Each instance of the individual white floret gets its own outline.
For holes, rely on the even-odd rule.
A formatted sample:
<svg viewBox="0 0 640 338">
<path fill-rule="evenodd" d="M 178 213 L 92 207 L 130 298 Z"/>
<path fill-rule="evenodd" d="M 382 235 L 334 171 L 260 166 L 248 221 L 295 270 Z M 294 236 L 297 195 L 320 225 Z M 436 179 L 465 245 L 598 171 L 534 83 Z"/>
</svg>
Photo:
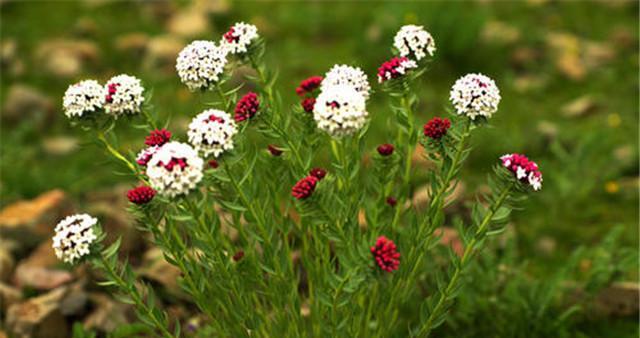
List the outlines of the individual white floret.
<svg viewBox="0 0 640 338">
<path fill-rule="evenodd" d="M 196 40 L 192 42 L 180 52 L 176 61 L 176 69 L 181 80 L 190 90 L 194 91 L 196 90 L 207 89 L 212 85 L 219 81 L 227 61 L 227 49 L 217 45 L 211 41 Z"/>
<path fill-rule="evenodd" d="M 486 76 L 481 74 L 468 74 L 456 81 L 450 92 L 450 100 L 454 107 L 457 114 L 461 115 L 465 115 L 473 120 L 478 116 L 489 118 L 497 111 L 499 103 L 501 99 L 500 93 L 498 88 L 493 80 Z"/>
</svg>

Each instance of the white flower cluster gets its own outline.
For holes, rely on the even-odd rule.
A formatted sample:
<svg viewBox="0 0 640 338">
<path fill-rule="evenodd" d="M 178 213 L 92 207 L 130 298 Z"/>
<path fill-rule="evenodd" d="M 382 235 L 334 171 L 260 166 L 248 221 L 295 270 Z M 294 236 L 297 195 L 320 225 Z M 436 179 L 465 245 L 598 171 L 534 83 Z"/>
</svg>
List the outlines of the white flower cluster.
<svg viewBox="0 0 640 338">
<path fill-rule="evenodd" d="M 97 219 L 87 214 L 76 214 L 65 218 L 58 223 L 55 228 L 55 234 L 53 238 L 53 248 L 57 257 L 63 261 L 72 264 L 82 257 L 90 253 L 90 246 L 97 238 L 93 230 L 93 226 L 97 223 Z"/>
<path fill-rule="evenodd" d="M 390 64 L 389 66 L 394 68 L 387 69 L 383 69 L 383 72 L 379 72 L 378 77 L 378 82 L 382 83 L 387 80 L 391 80 L 392 79 L 406 74 L 407 70 L 418 68 L 418 64 L 414 61 L 405 57 L 397 58 L 397 64 Z"/>
<path fill-rule="evenodd" d="M 103 88 L 96 80 L 84 80 L 68 87 L 63 98 L 63 109 L 66 116 L 70 118 L 77 117 L 82 117 L 83 115 L 95 112 L 103 107 L 103 103 L 104 97 L 103 92 Z"/>
<path fill-rule="evenodd" d="M 159 146 L 153 145 L 155 146 L 150 146 L 141 150 L 137 155 L 136 157 L 136 161 L 139 165 L 144 166 L 148 165 L 147 164 L 155 153 L 156 153 L 159 148 Z"/>
<path fill-rule="evenodd" d="M 253 25 L 240 22 L 233 25 L 228 32 L 224 34 L 219 44 L 232 54 L 247 53 L 247 49 L 254 39 L 258 39 L 257 27 Z"/>
<path fill-rule="evenodd" d="M 338 137 L 355 133 L 365 125 L 368 114 L 366 110 L 365 97 L 354 88 L 348 85 L 335 85 L 323 89 L 317 98 L 315 103 L 313 116 L 319 128 L 333 136 Z"/>
<path fill-rule="evenodd" d="M 341 85 L 346 85 L 350 86 L 363 96 L 366 101 L 369 97 L 370 87 L 366 73 L 359 68 L 346 65 L 334 65 L 325 75 L 323 80 L 321 83 L 321 90 L 332 86 Z"/>
<path fill-rule="evenodd" d="M 500 93 L 498 88 L 493 80 L 486 76 L 481 74 L 467 74 L 456 81 L 450 92 L 450 100 L 454 106 L 457 114 L 461 115 L 465 115 L 473 120 L 478 116 L 489 118 L 497 111 L 499 103 L 501 99 Z"/>
<path fill-rule="evenodd" d="M 161 146 L 153 155 L 147 164 L 146 175 L 148 176 L 151 187 L 163 195 L 172 197 L 186 193 L 197 186 L 203 176 L 203 161 L 198 155 L 196 151 L 188 144 L 177 142 L 170 142 Z"/>
<path fill-rule="evenodd" d="M 227 50 L 211 41 L 198 40 L 192 42 L 179 53 L 176 63 L 176 69 L 181 80 L 190 90 L 206 89 L 219 80 L 222 73 L 227 62 Z"/>
<path fill-rule="evenodd" d="M 144 90 L 139 79 L 133 76 L 122 74 L 110 79 L 104 87 L 104 94 L 105 100 L 104 107 L 106 113 L 117 117 L 123 114 L 132 114 L 139 113 L 144 99 L 143 94 Z"/>
<path fill-rule="evenodd" d="M 224 151 L 234 149 L 233 136 L 237 133 L 237 129 L 235 121 L 230 115 L 223 111 L 215 109 L 208 109 L 194 117 L 189 125 L 188 132 L 187 131 L 189 141 L 198 151 L 203 153 L 205 157 L 211 154 L 217 157 Z"/>
<path fill-rule="evenodd" d="M 428 55 L 433 56 L 436 50 L 435 43 L 433 38 L 430 33 L 425 30 L 422 26 L 412 25 L 405 25 L 397 32 L 394 38 L 394 47 L 397 49 L 401 56 L 414 57 L 417 62 Z"/>
</svg>

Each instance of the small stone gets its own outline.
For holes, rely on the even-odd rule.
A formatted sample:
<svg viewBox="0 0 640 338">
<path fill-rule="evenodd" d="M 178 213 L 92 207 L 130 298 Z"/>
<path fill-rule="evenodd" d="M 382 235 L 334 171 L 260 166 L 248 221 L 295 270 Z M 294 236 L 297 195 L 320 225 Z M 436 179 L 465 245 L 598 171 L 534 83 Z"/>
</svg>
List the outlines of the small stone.
<svg viewBox="0 0 640 338">
<path fill-rule="evenodd" d="M 205 13 L 193 8 L 187 8 L 186 10 L 178 12 L 171 17 L 167 25 L 167 30 L 173 34 L 187 38 L 192 38 L 205 35 L 210 29 L 208 19 Z"/>
<path fill-rule="evenodd" d="M 0 247 L 0 282 L 4 282 L 8 281 L 12 274 L 15 266 L 15 263 L 10 251 L 4 247 Z"/>
<path fill-rule="evenodd" d="M 12 75 L 13 76 L 18 76 L 24 74 L 24 64 L 23 60 L 18 57 L 17 50 L 17 44 L 14 39 L 10 39 L 4 38 L 0 45 L 0 69 L 3 73 Z"/>
<path fill-rule="evenodd" d="M 1 313 L 6 313 L 7 309 L 12 305 L 17 303 L 21 301 L 22 297 L 21 291 L 11 285 L 5 284 L 0 282 L 0 307 Z"/>
<path fill-rule="evenodd" d="M 21 264 L 16 269 L 15 275 L 16 285 L 22 288 L 27 287 L 33 288 L 39 290 L 52 290 L 70 282 L 74 279 L 73 275 L 68 271 L 51 269 L 40 267 L 26 266 Z"/>
<path fill-rule="evenodd" d="M 44 238 L 50 238 L 53 234 L 53 229 L 59 220 L 71 213 L 69 202 L 65 193 L 61 190 L 53 190 L 42 194 L 35 199 L 19 201 L 9 205 L 0 211 L 0 237 L 14 240 L 20 243 L 24 246 L 31 246 Z"/>
<path fill-rule="evenodd" d="M 482 31 L 481 36 L 484 41 L 497 43 L 502 44 L 511 44 L 517 42 L 520 38 L 521 35 L 519 29 L 504 22 L 496 21 L 488 21 L 485 25 Z"/>
<path fill-rule="evenodd" d="M 7 310 L 6 325 L 8 331 L 13 337 L 20 338 L 64 338 L 68 337 L 68 326 L 66 321 L 60 311 L 60 302 L 69 289 L 63 287 L 52 291 L 46 294 L 33 298 L 21 303 L 14 304 Z"/>
<path fill-rule="evenodd" d="M 139 271 L 140 275 L 156 282 L 163 286 L 170 292 L 175 295 L 181 295 L 182 293 L 178 284 L 178 279 L 181 275 L 181 271 L 176 266 L 172 265 L 165 260 L 163 252 L 159 248 L 155 247 L 150 249 L 144 254 L 142 266 Z"/>
<path fill-rule="evenodd" d="M 549 139 L 555 139 L 555 138 L 558 134 L 558 128 L 556 124 L 550 121 L 543 120 L 537 123 L 537 131 L 544 136 Z"/>
<path fill-rule="evenodd" d="M 97 330 L 104 333 L 111 332 L 119 327 L 128 323 L 127 315 L 131 309 L 131 305 L 116 302 L 109 297 L 105 295 L 97 293 L 89 294 L 89 298 L 94 305 L 95 310 L 86 317 L 83 323 L 84 327 L 89 330 Z"/>
<path fill-rule="evenodd" d="M 524 76 L 519 76 L 514 80 L 513 85 L 518 92 L 523 93 L 529 92 L 533 90 L 537 90 L 541 89 L 545 87 L 547 83 L 546 79 L 540 76 L 532 75 L 522 75 Z"/>
<path fill-rule="evenodd" d="M 592 97 L 588 95 L 584 95 L 564 105 L 562 109 L 564 116 L 569 117 L 582 117 L 587 115 L 595 111 L 597 107 L 597 103 L 595 101 Z"/>
<path fill-rule="evenodd" d="M 117 37 L 115 41 L 115 48 L 120 51 L 125 52 L 131 52 L 132 54 L 141 55 L 146 51 L 149 40 L 149 36 L 145 33 L 138 33 L 131 33 Z"/>
<path fill-rule="evenodd" d="M 10 122 L 16 122 L 32 118 L 37 114 L 52 115 L 54 111 L 54 106 L 51 99 L 43 94 L 38 90 L 30 86 L 21 84 L 17 84 L 10 86 L 4 102 L 2 118 Z"/>
<path fill-rule="evenodd" d="M 544 256 L 550 256 L 555 252 L 557 245 L 557 243 L 555 239 L 551 237 L 546 236 L 542 236 L 537 242 L 536 244 L 536 248 L 538 252 Z"/>
<path fill-rule="evenodd" d="M 434 231 L 434 235 L 441 236 L 440 240 L 440 244 L 446 246 L 450 246 L 453 251 L 461 258 L 464 253 L 464 246 L 456 230 L 452 228 L 448 227 L 440 227 Z"/>
<path fill-rule="evenodd" d="M 51 155 L 60 156 L 67 155 L 75 151 L 79 147 L 77 138 L 73 137 L 65 136 L 55 136 L 53 137 L 49 137 L 44 139 L 42 144 L 45 152 Z"/>
<path fill-rule="evenodd" d="M 43 42 L 37 47 L 35 55 L 37 62 L 43 65 L 43 69 L 52 75 L 65 78 L 71 78 L 79 75 L 86 64 L 97 62 L 99 54 L 97 46 L 94 42 L 87 40 L 56 39 Z"/>
<path fill-rule="evenodd" d="M 153 37 L 148 43 L 147 48 L 147 52 L 145 56 L 144 63 L 145 67 L 150 69 L 159 67 L 163 69 L 166 73 L 175 72 L 175 63 L 178 55 L 185 46 L 185 44 L 183 40 L 177 37 L 170 35 L 163 35 L 161 36 Z"/>
<path fill-rule="evenodd" d="M 68 293 L 65 298 L 61 301 L 60 306 L 60 310 L 62 314 L 66 317 L 73 316 L 78 316 L 82 314 L 87 310 L 89 302 L 89 298 L 87 293 L 83 290 L 84 286 L 84 283 L 77 283 L 71 287 Z"/>
</svg>

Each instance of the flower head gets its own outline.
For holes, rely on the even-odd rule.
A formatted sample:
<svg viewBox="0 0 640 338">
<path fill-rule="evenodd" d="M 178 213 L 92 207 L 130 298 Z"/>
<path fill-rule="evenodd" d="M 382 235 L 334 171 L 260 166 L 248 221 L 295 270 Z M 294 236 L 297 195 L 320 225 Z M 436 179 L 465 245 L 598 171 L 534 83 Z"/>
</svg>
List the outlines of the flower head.
<svg viewBox="0 0 640 338">
<path fill-rule="evenodd" d="M 393 154 L 394 150 L 394 146 L 391 144 L 382 144 L 377 147 L 377 149 L 378 153 L 382 156 L 389 156 Z"/>
<path fill-rule="evenodd" d="M 317 167 L 310 170 L 309 175 L 315 177 L 319 180 L 321 180 L 326 176 L 327 172 L 326 170 L 322 168 Z"/>
<path fill-rule="evenodd" d="M 160 146 L 170 141 L 172 135 L 171 132 L 165 129 L 157 129 L 152 131 L 151 131 L 149 135 L 145 139 L 145 144 L 149 146 Z"/>
<path fill-rule="evenodd" d="M 323 80 L 323 76 L 312 76 L 302 81 L 301 81 L 300 85 L 296 88 L 296 94 L 302 97 L 308 94 L 313 94 L 314 91 L 319 88 Z"/>
<path fill-rule="evenodd" d="M 389 206 L 394 207 L 397 205 L 397 199 L 391 196 L 390 196 L 386 198 L 386 202 Z"/>
<path fill-rule="evenodd" d="M 157 151 L 159 147 L 160 146 L 149 146 L 139 152 L 136 158 L 136 162 L 140 165 L 143 166 L 147 166 L 147 164 L 151 158 Z"/>
<path fill-rule="evenodd" d="M 193 91 L 203 89 L 207 89 L 213 84 L 219 81 L 221 75 L 227 62 L 227 49 L 218 46 L 213 42 L 209 41 L 197 40 L 185 47 L 179 54 L 176 63 L 176 69 L 181 80 L 189 89 Z"/>
<path fill-rule="evenodd" d="M 185 194 L 196 186 L 203 177 L 203 160 L 199 157 L 197 152 L 188 144 L 173 141 L 165 144 L 159 148 L 151 158 L 147 164 L 146 174 L 149 178 L 149 182 L 152 188 L 161 194 L 166 196 L 173 197 L 177 195 Z"/>
<path fill-rule="evenodd" d="M 305 177 L 297 182 L 292 189 L 292 196 L 299 200 L 308 198 L 312 194 L 315 189 L 316 185 L 319 180 L 317 177 L 309 175 Z"/>
<path fill-rule="evenodd" d="M 233 54 L 246 53 L 247 49 L 254 39 L 258 39 L 257 27 L 253 25 L 240 22 L 233 25 L 223 36 L 220 42 L 221 46 L 229 52 Z"/>
<path fill-rule="evenodd" d="M 449 119 L 445 118 L 434 117 L 430 120 L 424 125 L 424 135 L 429 138 L 433 140 L 438 140 L 447 134 L 448 129 L 451 127 L 451 123 Z"/>
<path fill-rule="evenodd" d="M 433 38 L 430 33 L 425 30 L 422 26 L 412 25 L 405 25 L 397 32 L 394 38 L 394 47 L 399 51 L 400 56 L 414 58 L 417 62 L 428 55 L 433 56 L 436 50 L 435 43 Z"/>
<path fill-rule="evenodd" d="M 355 133 L 365 125 L 368 114 L 365 105 L 365 98 L 351 86 L 347 85 L 336 85 L 324 88 L 318 97 L 314 106 L 314 119 L 317 123 L 318 127 L 333 136 L 338 137 Z"/>
<path fill-rule="evenodd" d="M 516 178 L 521 182 L 529 185 L 536 191 L 541 189 L 543 179 L 542 178 L 542 174 L 538 166 L 535 162 L 529 160 L 525 155 L 517 154 L 507 154 L 500 157 L 503 166 L 513 173 Z"/>
<path fill-rule="evenodd" d="M 316 98 L 312 97 L 308 97 L 310 98 L 305 98 L 301 101 L 301 105 L 304 111 L 308 113 L 312 113 L 316 102 Z"/>
<path fill-rule="evenodd" d="M 383 236 L 379 236 L 377 240 L 375 245 L 370 248 L 372 254 L 376 263 L 382 270 L 387 272 L 391 272 L 398 269 L 400 261 L 400 253 L 398 253 L 395 243 Z"/>
<path fill-rule="evenodd" d="M 139 79 L 133 76 L 123 74 L 110 78 L 110 80 L 104 85 L 104 104 L 105 112 L 116 117 L 125 114 L 135 114 L 140 112 L 141 106 L 144 100 L 143 94 L 144 90 Z"/>
<path fill-rule="evenodd" d="M 267 148 L 271 155 L 278 157 L 278 156 L 282 155 L 283 152 L 284 151 L 271 144 L 269 144 Z"/>
<path fill-rule="evenodd" d="M 87 214 L 76 214 L 65 218 L 58 223 L 55 228 L 55 234 L 53 238 L 53 248 L 57 257 L 63 261 L 72 264 L 82 257 L 90 253 L 90 246 L 97 238 L 93 230 L 93 226 L 97 224 L 97 219 Z"/>
<path fill-rule="evenodd" d="M 357 92 L 363 96 L 365 100 L 369 98 L 370 86 L 368 82 L 367 75 L 359 68 L 346 65 L 334 65 L 325 75 L 325 76 L 321 83 L 321 90 L 324 91 L 329 87 L 341 85 L 350 86 Z"/>
<path fill-rule="evenodd" d="M 154 197 L 156 193 L 154 189 L 148 186 L 139 186 L 132 189 L 127 192 L 127 197 L 130 202 L 139 205 L 143 205 L 149 203 Z"/>
<path fill-rule="evenodd" d="M 77 117 L 81 117 L 86 114 L 94 113 L 95 112 L 103 107 L 103 88 L 96 80 L 84 80 L 70 86 L 68 88 L 65 92 L 63 99 L 63 109 L 66 116 L 70 118 Z"/>
<path fill-rule="evenodd" d="M 394 57 L 388 61 L 384 62 L 378 69 L 378 82 L 381 83 L 385 82 L 385 81 L 398 78 L 406 74 L 408 70 L 413 69 L 418 67 L 416 62 L 405 57 Z"/>
<path fill-rule="evenodd" d="M 493 80 L 486 76 L 481 74 L 467 74 L 456 81 L 450 92 L 450 99 L 458 115 L 465 115 L 473 120 L 478 116 L 489 118 L 497 111 L 498 105 L 501 99 L 500 93 L 498 88 Z"/>
<path fill-rule="evenodd" d="M 237 132 L 236 124 L 230 115 L 223 111 L 215 109 L 208 109 L 193 118 L 190 124 L 187 133 L 189 142 L 200 152 L 207 156 L 211 154 L 216 158 L 223 152 L 234 148 L 233 137 Z"/>
<path fill-rule="evenodd" d="M 213 169 L 217 169 L 219 166 L 219 162 L 217 160 L 213 159 L 208 161 L 209 167 Z"/>
<path fill-rule="evenodd" d="M 258 113 L 260 103 L 257 94 L 253 92 L 249 92 L 240 99 L 237 104 L 235 110 L 235 122 L 241 122 L 250 119 Z"/>
</svg>

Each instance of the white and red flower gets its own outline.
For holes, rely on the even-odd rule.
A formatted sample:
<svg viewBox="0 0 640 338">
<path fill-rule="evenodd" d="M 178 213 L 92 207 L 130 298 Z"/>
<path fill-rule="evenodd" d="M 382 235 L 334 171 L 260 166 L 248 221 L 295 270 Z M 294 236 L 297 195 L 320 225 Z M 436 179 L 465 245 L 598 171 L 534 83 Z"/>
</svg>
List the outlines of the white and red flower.
<svg viewBox="0 0 640 338">
<path fill-rule="evenodd" d="M 385 81 L 398 78 L 406 74 L 408 70 L 413 69 L 418 67 L 416 62 L 405 57 L 393 57 L 393 58 L 383 63 L 378 69 L 378 82 L 381 83 L 385 82 Z"/>
<path fill-rule="evenodd" d="M 500 157 L 503 166 L 513 173 L 516 178 L 522 183 L 530 185 L 536 191 L 541 189 L 543 178 L 538 166 L 535 162 L 529 160 L 525 155 L 517 154 L 507 154 Z"/>
<path fill-rule="evenodd" d="M 150 186 L 160 194 L 171 197 L 184 194 L 195 188 L 203 176 L 203 165 L 204 161 L 198 155 L 197 151 L 187 144 L 173 141 L 165 144 L 158 148 L 147 164 L 146 175 L 148 176 Z"/>
<path fill-rule="evenodd" d="M 58 223 L 54 229 L 55 233 L 52 246 L 57 257 L 62 261 L 73 264 L 82 257 L 90 253 L 90 246 L 97 238 L 92 227 L 97 224 L 97 219 L 87 214 L 76 214 L 65 218 Z"/>
<path fill-rule="evenodd" d="M 334 65 L 325 75 L 321 83 L 321 90 L 323 91 L 327 88 L 340 85 L 349 86 L 353 88 L 357 92 L 363 96 L 366 101 L 369 97 L 370 93 L 370 87 L 366 73 L 359 68 L 346 65 Z"/>
<path fill-rule="evenodd" d="M 217 45 L 211 41 L 197 40 L 189 44 L 180 52 L 176 61 L 176 69 L 181 80 L 191 91 L 206 89 L 220 80 L 221 75 L 227 62 L 227 49 Z"/>
<path fill-rule="evenodd" d="M 143 95 L 144 89 L 139 79 L 133 76 L 123 74 L 110 78 L 110 80 L 104 85 L 104 104 L 105 112 L 117 118 L 119 116 L 125 114 L 135 114 L 140 112 L 142 103 L 144 102 L 144 97 Z"/>
<path fill-rule="evenodd" d="M 357 91 L 350 85 L 334 85 L 323 89 L 316 101 L 314 107 L 313 115 L 318 127 L 333 136 L 338 137 L 352 134 L 358 131 L 365 125 L 368 115 L 366 108 L 364 96 Z"/>
<path fill-rule="evenodd" d="M 412 25 L 405 25 L 397 32 L 394 38 L 394 46 L 399 52 L 400 56 L 412 58 L 417 62 L 428 55 L 433 56 L 436 50 L 435 43 L 433 38 L 430 33 L 425 30 L 422 26 Z"/>
<path fill-rule="evenodd" d="M 63 109 L 66 116 L 70 118 L 78 117 L 95 112 L 103 108 L 103 88 L 96 80 L 84 80 L 68 87 L 63 98 Z"/>
<path fill-rule="evenodd" d="M 237 132 L 237 126 L 235 121 L 230 115 L 223 111 L 215 109 L 208 109 L 194 117 L 189 125 L 187 134 L 189 142 L 195 147 L 197 151 L 202 153 L 205 157 L 211 154 L 217 158 L 222 152 L 230 150 L 234 148 L 233 138 Z"/>
<path fill-rule="evenodd" d="M 458 115 L 465 115 L 473 120 L 478 116 L 489 118 L 497 111 L 499 103 L 501 99 L 500 92 L 494 81 L 485 75 L 472 73 L 464 76 L 458 79 L 453 86 L 450 92 L 450 100 L 453 105 Z"/>
<path fill-rule="evenodd" d="M 220 42 L 220 45 L 232 54 L 246 53 L 252 42 L 259 37 L 256 26 L 242 22 L 240 22 L 233 25 L 223 36 Z"/>
</svg>

